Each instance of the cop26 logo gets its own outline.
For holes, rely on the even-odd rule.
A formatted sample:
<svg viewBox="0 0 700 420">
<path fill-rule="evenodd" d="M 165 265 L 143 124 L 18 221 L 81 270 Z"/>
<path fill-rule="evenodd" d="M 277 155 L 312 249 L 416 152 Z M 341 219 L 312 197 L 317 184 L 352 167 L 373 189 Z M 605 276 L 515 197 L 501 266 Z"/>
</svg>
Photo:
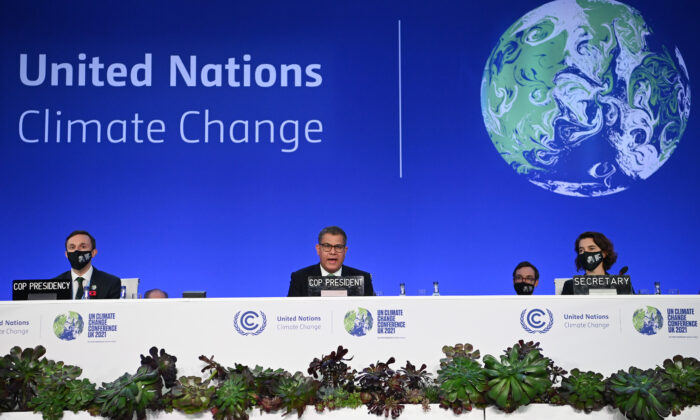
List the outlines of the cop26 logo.
<svg viewBox="0 0 700 420">
<path fill-rule="evenodd" d="M 544 310 L 539 308 L 535 308 L 530 310 L 524 309 L 521 313 L 520 319 L 521 325 L 525 331 L 532 334 L 539 333 L 547 333 L 552 327 L 554 323 L 554 318 L 552 312 L 548 309 Z"/>
<path fill-rule="evenodd" d="M 261 311 L 246 311 L 242 313 L 242 311 L 238 311 L 235 315 L 234 320 L 234 329 L 240 334 L 244 336 L 251 335 L 255 336 L 260 334 L 265 328 L 267 324 L 267 321 L 265 313 Z"/>
</svg>

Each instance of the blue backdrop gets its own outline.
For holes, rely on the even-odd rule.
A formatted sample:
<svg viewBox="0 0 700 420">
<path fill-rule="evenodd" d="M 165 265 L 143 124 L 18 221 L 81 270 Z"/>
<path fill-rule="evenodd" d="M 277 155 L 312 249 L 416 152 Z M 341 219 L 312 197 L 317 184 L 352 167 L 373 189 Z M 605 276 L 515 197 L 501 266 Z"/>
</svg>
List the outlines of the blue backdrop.
<svg viewBox="0 0 700 420">
<path fill-rule="evenodd" d="M 491 142 L 482 117 L 480 92 L 485 63 L 506 28 L 542 2 L 509 0 L 501 2 L 428 1 L 268 2 L 73 2 L 5 1 L 0 4 L 0 134 L 1 219 L 4 245 L 0 258 L 1 299 L 10 299 L 12 279 L 53 277 L 69 268 L 63 253 L 64 237 L 74 229 L 88 229 L 97 239 L 96 267 L 122 277 L 141 277 L 141 290 L 159 287 L 178 297 L 183 290 L 206 290 L 209 297 L 286 296 L 290 272 L 318 261 L 314 248 L 318 231 L 325 225 L 341 225 L 349 233 L 347 264 L 372 272 L 376 290 L 392 296 L 403 281 L 411 295 L 439 280 L 442 294 L 512 294 L 511 273 L 515 263 L 528 259 L 540 268 L 541 282 L 536 294 L 553 294 L 553 278 L 574 275 L 574 239 L 585 230 L 604 231 L 620 253 L 614 271 L 627 264 L 636 289 L 652 289 L 654 280 L 685 293 L 698 293 L 696 270 L 699 202 L 698 125 L 692 115 L 675 153 L 653 176 L 613 195 L 594 198 L 566 197 L 537 187 L 508 167 Z M 692 82 L 700 62 L 696 19 L 699 7 L 694 1 L 627 1 L 640 12 L 661 43 L 681 51 Z M 80 124 L 73 126 L 71 143 L 67 142 L 67 120 L 97 120 L 102 126 L 98 143 L 94 122 L 87 127 L 84 143 Z M 63 69 L 52 86 L 51 63 L 68 63 L 74 72 L 69 86 Z M 255 120 L 269 120 L 276 130 L 273 141 L 264 124 L 255 143 Z M 244 123 L 235 124 L 231 141 L 228 127 L 236 120 L 249 122 L 248 143 L 242 142 Z M 221 120 L 225 139 L 219 143 L 219 125 L 204 125 L 207 109 L 211 120 Z M 187 86 L 191 57 L 196 57 L 195 86 Z M 40 54 L 47 60 L 45 80 L 39 84 Z M 102 66 L 95 79 L 88 65 L 96 58 Z M 86 68 L 85 86 L 78 86 L 81 65 Z M 26 56 L 26 82 L 22 80 L 21 55 Z M 245 86 L 245 65 L 251 66 L 250 86 Z M 290 77 L 284 87 L 280 76 L 288 70 Z M 57 142 L 56 123 L 61 124 L 61 140 Z M 132 82 L 129 71 L 141 68 Z M 135 113 L 141 121 L 135 135 Z M 112 64 L 112 85 L 106 82 Z"/>
</svg>

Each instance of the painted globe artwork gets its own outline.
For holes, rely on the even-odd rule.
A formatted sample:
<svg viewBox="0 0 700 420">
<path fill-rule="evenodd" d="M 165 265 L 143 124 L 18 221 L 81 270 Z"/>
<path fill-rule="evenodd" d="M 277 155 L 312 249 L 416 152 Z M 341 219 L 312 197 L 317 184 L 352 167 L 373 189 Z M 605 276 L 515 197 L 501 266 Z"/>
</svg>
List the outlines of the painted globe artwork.
<svg viewBox="0 0 700 420">
<path fill-rule="evenodd" d="M 84 322 L 82 317 L 78 312 L 69 311 L 64 314 L 60 314 L 54 319 L 53 328 L 54 333 L 59 339 L 67 341 L 75 340 L 83 331 L 84 326 Z"/>
<path fill-rule="evenodd" d="M 688 73 L 680 51 L 660 44 L 638 11 L 622 3 L 611 1 L 557 0 L 531 11 L 517 21 L 503 34 L 486 63 L 481 86 L 481 107 L 486 128 L 495 147 L 511 168 L 539 187 L 562 195 L 588 197 L 609 195 L 625 190 L 637 181 L 647 179 L 667 161 L 679 144 L 689 118 L 691 99 Z"/>
<path fill-rule="evenodd" d="M 636 330 L 642 334 L 647 335 L 653 335 L 660 331 L 663 327 L 663 317 L 660 311 L 656 308 L 648 305 L 647 307 L 636 310 L 633 315 L 633 325 Z"/>
</svg>

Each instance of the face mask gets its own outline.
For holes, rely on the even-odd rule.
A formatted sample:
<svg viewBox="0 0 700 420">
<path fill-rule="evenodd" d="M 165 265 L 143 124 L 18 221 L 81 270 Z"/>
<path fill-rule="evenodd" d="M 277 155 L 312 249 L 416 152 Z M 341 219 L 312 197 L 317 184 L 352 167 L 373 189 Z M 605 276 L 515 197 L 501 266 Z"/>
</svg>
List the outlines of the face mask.
<svg viewBox="0 0 700 420">
<path fill-rule="evenodd" d="M 597 251 L 595 252 L 586 252 L 579 254 L 577 258 L 580 266 L 584 268 L 587 271 L 593 271 L 603 260 L 603 256 L 601 251 Z"/>
<path fill-rule="evenodd" d="M 72 268 L 76 270 L 80 270 L 86 266 L 91 260 L 92 256 L 92 251 L 74 251 L 67 253 L 68 259 Z"/>
<path fill-rule="evenodd" d="M 530 284 L 524 283 L 520 282 L 522 283 L 514 283 L 514 288 L 517 294 L 520 295 L 532 295 L 534 291 L 534 286 Z"/>
</svg>

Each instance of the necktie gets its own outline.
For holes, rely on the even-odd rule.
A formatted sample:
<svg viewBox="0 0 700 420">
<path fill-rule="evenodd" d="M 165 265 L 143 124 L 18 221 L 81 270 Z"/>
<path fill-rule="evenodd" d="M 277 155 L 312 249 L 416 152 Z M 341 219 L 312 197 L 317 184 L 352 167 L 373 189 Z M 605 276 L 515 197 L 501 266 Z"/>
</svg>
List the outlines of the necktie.
<svg viewBox="0 0 700 420">
<path fill-rule="evenodd" d="M 77 300 L 82 299 L 84 294 L 83 282 L 84 278 L 81 277 L 77 277 L 76 280 L 78 283 L 78 290 L 76 291 L 75 298 Z"/>
</svg>

